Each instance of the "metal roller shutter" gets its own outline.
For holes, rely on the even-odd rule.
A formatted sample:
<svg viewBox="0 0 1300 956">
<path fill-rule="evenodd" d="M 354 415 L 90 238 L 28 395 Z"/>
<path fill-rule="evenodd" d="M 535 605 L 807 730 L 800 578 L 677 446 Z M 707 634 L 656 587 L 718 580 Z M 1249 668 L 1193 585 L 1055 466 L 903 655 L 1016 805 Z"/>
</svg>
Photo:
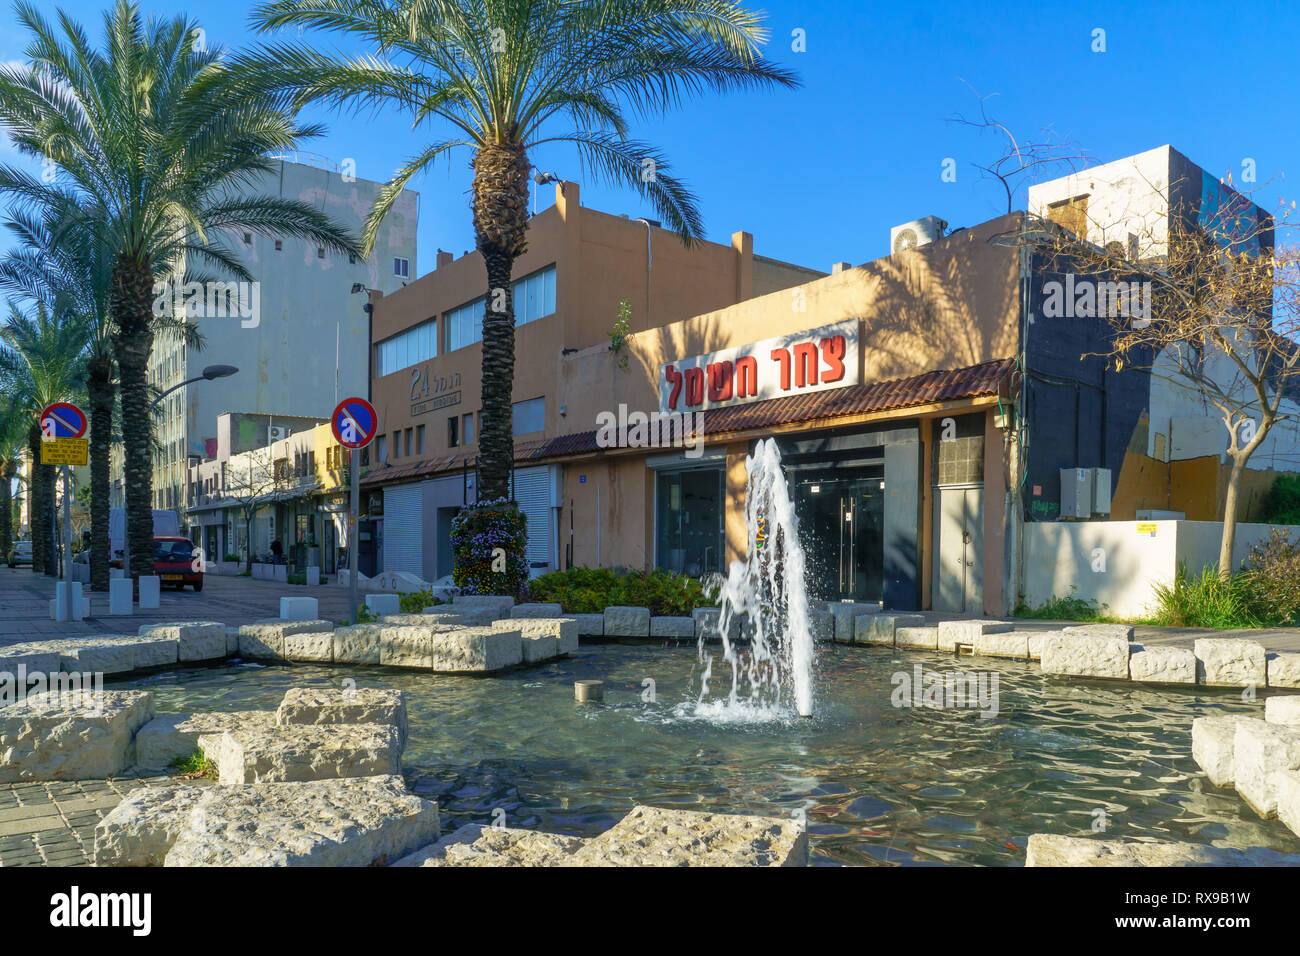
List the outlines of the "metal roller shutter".
<svg viewBox="0 0 1300 956">
<path fill-rule="evenodd" d="M 384 514 L 383 569 L 388 572 L 403 571 L 423 578 L 423 559 L 422 484 L 414 483 L 402 485 L 391 485 L 384 488 Z"/>
<path fill-rule="evenodd" d="M 527 556 L 533 575 L 544 573 L 552 564 L 554 552 L 554 531 L 552 518 L 550 470 L 546 467 L 518 470 L 514 477 L 514 497 L 527 518 Z"/>
</svg>

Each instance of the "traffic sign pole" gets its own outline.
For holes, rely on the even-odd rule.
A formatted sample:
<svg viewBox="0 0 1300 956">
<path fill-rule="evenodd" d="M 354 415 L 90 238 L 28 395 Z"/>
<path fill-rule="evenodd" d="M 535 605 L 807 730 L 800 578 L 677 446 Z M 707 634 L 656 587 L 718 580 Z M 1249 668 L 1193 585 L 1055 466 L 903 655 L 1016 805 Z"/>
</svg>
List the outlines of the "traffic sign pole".
<svg viewBox="0 0 1300 956">
<path fill-rule="evenodd" d="M 65 603 L 66 621 L 70 623 L 75 619 L 74 610 L 74 599 L 71 576 L 71 519 L 72 493 L 70 475 L 70 469 L 66 465 L 61 466 L 64 488 L 64 518 L 63 522 L 64 534 L 63 549 L 64 561 Z"/>
<path fill-rule="evenodd" d="M 356 448 L 351 450 L 350 465 L 350 501 L 348 523 L 348 536 L 350 571 L 350 603 L 353 623 L 359 623 L 358 586 L 359 558 L 359 452 Z"/>
</svg>

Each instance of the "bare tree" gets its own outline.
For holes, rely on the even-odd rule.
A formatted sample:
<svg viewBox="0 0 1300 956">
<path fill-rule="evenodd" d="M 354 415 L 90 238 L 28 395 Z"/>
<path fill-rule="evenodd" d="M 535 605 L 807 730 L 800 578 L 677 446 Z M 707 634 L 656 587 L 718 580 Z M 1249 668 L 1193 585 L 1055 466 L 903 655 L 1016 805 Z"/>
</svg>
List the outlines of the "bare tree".
<svg viewBox="0 0 1300 956">
<path fill-rule="evenodd" d="M 987 109 L 988 101 L 1000 94 L 981 95 L 967 81 L 961 80 L 979 101 L 979 116 L 971 118 L 959 113 L 948 121 L 994 134 L 998 141 L 998 155 L 991 160 L 970 164 L 983 173 L 999 182 L 1006 196 L 1008 214 L 1015 209 L 1017 195 L 1021 188 L 1049 175 L 1058 175 L 1065 169 L 1074 172 L 1090 164 L 1090 158 L 1076 142 L 1059 139 L 1050 126 L 1039 130 L 1036 138 L 1018 138 L 1008 126 L 989 116 Z"/>
<path fill-rule="evenodd" d="M 1214 190 L 1218 203 L 1171 203 L 1170 196 L 1191 194 L 1176 183 L 1152 185 L 1141 216 L 1131 206 L 1113 215 L 1117 222 L 1100 222 L 1091 217 L 1071 228 L 1040 220 L 1027 227 L 1057 272 L 1092 280 L 1074 285 L 1094 298 L 1095 315 L 1107 317 L 1114 332 L 1105 355 L 1116 370 L 1137 366 L 1181 389 L 1186 397 L 1220 420 L 1227 432 L 1224 452 L 1231 462 L 1225 491 L 1219 574 L 1230 576 L 1243 473 L 1249 461 L 1278 423 L 1296 417 L 1294 400 L 1300 387 L 1300 348 L 1295 341 L 1300 300 L 1300 248 L 1275 244 L 1276 233 L 1289 225 L 1290 209 L 1280 206 L 1270 215 L 1246 195 L 1232 188 L 1230 180 Z M 1051 315 L 1050 302 L 1043 302 L 1044 314 Z"/>
<path fill-rule="evenodd" d="M 270 447 L 254 449 L 228 462 L 222 492 L 226 500 L 233 503 L 233 508 L 239 513 L 244 525 L 247 550 L 245 558 L 245 570 L 250 572 L 253 552 L 251 529 L 253 521 L 260 509 L 275 500 L 276 494 L 285 487 L 287 476 L 277 471 Z"/>
</svg>

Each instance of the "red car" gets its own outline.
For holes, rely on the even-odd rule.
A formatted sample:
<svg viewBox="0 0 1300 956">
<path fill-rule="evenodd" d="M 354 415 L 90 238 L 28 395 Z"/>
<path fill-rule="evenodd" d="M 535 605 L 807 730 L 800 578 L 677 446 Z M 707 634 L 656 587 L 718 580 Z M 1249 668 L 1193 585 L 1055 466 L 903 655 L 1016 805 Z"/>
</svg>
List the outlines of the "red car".
<svg viewBox="0 0 1300 956">
<path fill-rule="evenodd" d="M 188 539 L 181 537 L 155 537 L 155 574 L 159 576 L 161 586 L 173 585 L 180 591 L 188 584 L 192 585 L 195 591 L 201 591 L 203 587 L 203 575 L 202 566 L 198 559 L 199 549 Z"/>
</svg>

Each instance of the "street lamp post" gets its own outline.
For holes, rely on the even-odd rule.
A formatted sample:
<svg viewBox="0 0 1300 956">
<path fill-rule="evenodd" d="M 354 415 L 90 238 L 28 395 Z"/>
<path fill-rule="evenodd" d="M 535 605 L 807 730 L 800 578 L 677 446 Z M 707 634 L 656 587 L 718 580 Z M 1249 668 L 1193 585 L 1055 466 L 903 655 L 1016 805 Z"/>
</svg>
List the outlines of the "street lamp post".
<svg viewBox="0 0 1300 956">
<path fill-rule="evenodd" d="M 240 370 L 236 366 L 218 364 L 205 367 L 199 375 L 173 385 L 162 391 L 150 404 L 151 413 L 166 396 L 179 389 L 188 385 L 203 381 L 209 381 L 234 375 Z M 123 571 L 125 576 L 131 579 L 130 559 L 129 513 L 124 488 L 123 505 Z"/>
</svg>

